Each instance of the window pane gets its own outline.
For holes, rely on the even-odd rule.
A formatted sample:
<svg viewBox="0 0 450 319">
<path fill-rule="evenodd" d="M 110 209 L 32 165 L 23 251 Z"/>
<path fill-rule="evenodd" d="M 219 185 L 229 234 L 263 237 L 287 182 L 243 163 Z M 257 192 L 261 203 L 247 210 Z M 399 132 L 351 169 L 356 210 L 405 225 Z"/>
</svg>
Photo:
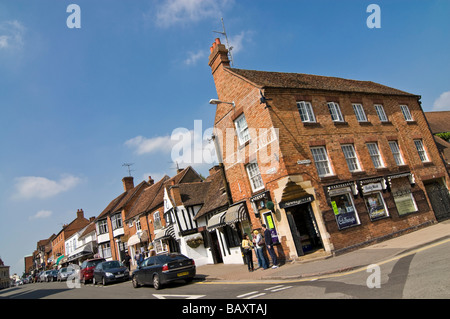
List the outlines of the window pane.
<svg viewBox="0 0 450 319">
<path fill-rule="evenodd" d="M 351 172 L 360 170 L 359 164 L 353 145 L 342 145 L 342 149 L 348 165 L 349 169 Z"/>
<path fill-rule="evenodd" d="M 393 155 L 397 165 L 402 165 L 404 164 L 402 156 L 398 145 L 396 141 L 392 141 L 388 143 L 391 149 Z"/>
<path fill-rule="evenodd" d="M 328 105 L 329 111 L 331 115 L 332 120 L 335 121 L 343 121 L 343 117 L 339 107 L 338 103 L 330 102 L 326 105 Z"/>
<path fill-rule="evenodd" d="M 328 159 L 325 148 L 324 147 L 321 147 L 317 148 L 311 148 L 311 150 L 313 157 L 318 173 L 319 177 L 330 175 L 332 174 L 330 168 Z"/>
<path fill-rule="evenodd" d="M 375 108 L 378 116 L 380 120 L 380 121 L 384 122 L 388 121 L 387 117 L 385 113 L 384 109 L 382 105 L 375 105 Z"/>
<path fill-rule="evenodd" d="M 375 168 L 379 168 L 384 166 L 384 164 L 381 158 L 378 147 L 376 143 L 368 143 L 367 145 L 369 152 L 370 155 Z"/>
<path fill-rule="evenodd" d="M 409 106 L 403 105 L 400 106 L 400 107 L 404 117 L 406 121 L 412 121 L 413 119 L 408 107 Z"/>
<path fill-rule="evenodd" d="M 422 162 L 427 162 L 428 160 L 428 158 L 425 150 L 423 144 L 422 140 L 414 140 L 415 145 L 418 152 L 420 158 Z"/>
<path fill-rule="evenodd" d="M 356 118 L 359 122 L 363 122 L 367 121 L 367 117 L 366 116 L 362 105 L 360 104 L 353 104 L 353 108 L 356 116 Z"/>
</svg>

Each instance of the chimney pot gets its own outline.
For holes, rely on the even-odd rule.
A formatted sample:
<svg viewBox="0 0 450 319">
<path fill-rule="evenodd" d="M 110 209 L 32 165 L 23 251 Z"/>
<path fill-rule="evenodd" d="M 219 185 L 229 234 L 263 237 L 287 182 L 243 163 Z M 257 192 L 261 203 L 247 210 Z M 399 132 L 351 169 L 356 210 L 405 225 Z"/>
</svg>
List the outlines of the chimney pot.
<svg viewBox="0 0 450 319">
<path fill-rule="evenodd" d="M 216 44 L 221 44 L 221 42 L 220 38 L 216 38 L 215 41 Z"/>
<path fill-rule="evenodd" d="M 149 176 L 149 181 L 147 182 L 151 185 L 153 185 L 154 184 L 154 180 L 150 177 L 152 176 Z"/>
</svg>

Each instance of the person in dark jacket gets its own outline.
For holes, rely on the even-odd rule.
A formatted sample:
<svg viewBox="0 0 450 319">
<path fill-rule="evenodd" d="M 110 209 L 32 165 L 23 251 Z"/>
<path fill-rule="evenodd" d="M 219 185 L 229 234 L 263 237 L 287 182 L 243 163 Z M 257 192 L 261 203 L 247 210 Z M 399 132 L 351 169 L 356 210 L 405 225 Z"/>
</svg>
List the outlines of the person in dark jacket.
<svg viewBox="0 0 450 319">
<path fill-rule="evenodd" d="M 269 229 L 267 229 L 265 224 L 262 224 L 263 229 L 264 233 L 264 238 L 266 246 L 267 249 L 272 260 L 272 265 L 273 263 L 272 269 L 278 268 L 278 262 L 276 254 L 274 250 L 274 249 L 271 232 Z"/>
</svg>

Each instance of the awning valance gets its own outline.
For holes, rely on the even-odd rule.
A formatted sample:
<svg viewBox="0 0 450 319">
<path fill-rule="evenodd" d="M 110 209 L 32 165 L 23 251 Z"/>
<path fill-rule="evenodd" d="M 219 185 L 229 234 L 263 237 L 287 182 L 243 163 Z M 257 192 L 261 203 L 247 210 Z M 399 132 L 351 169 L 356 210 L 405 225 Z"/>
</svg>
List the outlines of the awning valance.
<svg viewBox="0 0 450 319">
<path fill-rule="evenodd" d="M 175 231 L 173 225 L 173 224 L 169 226 L 163 229 L 162 229 L 155 231 L 155 237 L 153 241 L 167 239 L 171 237 L 175 238 Z"/>
<path fill-rule="evenodd" d="M 229 208 L 226 213 L 224 219 L 225 224 L 230 225 L 243 221 L 248 219 L 246 212 L 246 208 L 244 203 L 240 203 L 240 204 L 233 206 L 229 207 Z"/>
<path fill-rule="evenodd" d="M 227 212 L 228 211 L 224 211 L 224 212 L 217 214 L 211 217 L 208 221 L 207 225 L 207 229 L 208 231 L 212 231 L 216 229 L 217 228 L 222 227 L 226 225 L 225 222 L 224 217 Z"/>
<path fill-rule="evenodd" d="M 129 237 L 127 244 L 128 246 L 132 246 L 140 243 L 148 241 L 149 238 L 147 230 L 142 230 L 144 231 L 139 231 L 139 232 Z"/>
</svg>

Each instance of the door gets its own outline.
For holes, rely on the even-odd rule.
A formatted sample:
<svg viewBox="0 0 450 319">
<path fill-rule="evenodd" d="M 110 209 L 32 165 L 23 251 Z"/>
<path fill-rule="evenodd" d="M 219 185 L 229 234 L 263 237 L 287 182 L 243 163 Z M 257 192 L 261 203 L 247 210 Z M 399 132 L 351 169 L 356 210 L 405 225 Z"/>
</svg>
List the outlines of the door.
<svg viewBox="0 0 450 319">
<path fill-rule="evenodd" d="M 292 234 L 296 245 L 297 251 L 302 253 L 301 255 L 315 251 L 323 248 L 323 246 L 320 235 L 313 212 L 310 203 L 295 206 L 289 209 L 288 219 Z M 299 245 L 302 247 L 297 247 Z"/>
<path fill-rule="evenodd" d="M 438 223 L 439 222 L 450 218 L 450 199 L 449 192 L 445 185 L 443 185 L 438 182 L 434 182 L 429 184 L 425 184 L 425 187 Z"/>
<path fill-rule="evenodd" d="M 211 241 L 211 242 L 210 246 L 213 259 L 213 260 L 215 264 L 219 263 L 223 263 L 223 260 L 221 252 L 219 240 L 215 229 L 214 231 L 210 232 L 209 233 Z"/>
</svg>

